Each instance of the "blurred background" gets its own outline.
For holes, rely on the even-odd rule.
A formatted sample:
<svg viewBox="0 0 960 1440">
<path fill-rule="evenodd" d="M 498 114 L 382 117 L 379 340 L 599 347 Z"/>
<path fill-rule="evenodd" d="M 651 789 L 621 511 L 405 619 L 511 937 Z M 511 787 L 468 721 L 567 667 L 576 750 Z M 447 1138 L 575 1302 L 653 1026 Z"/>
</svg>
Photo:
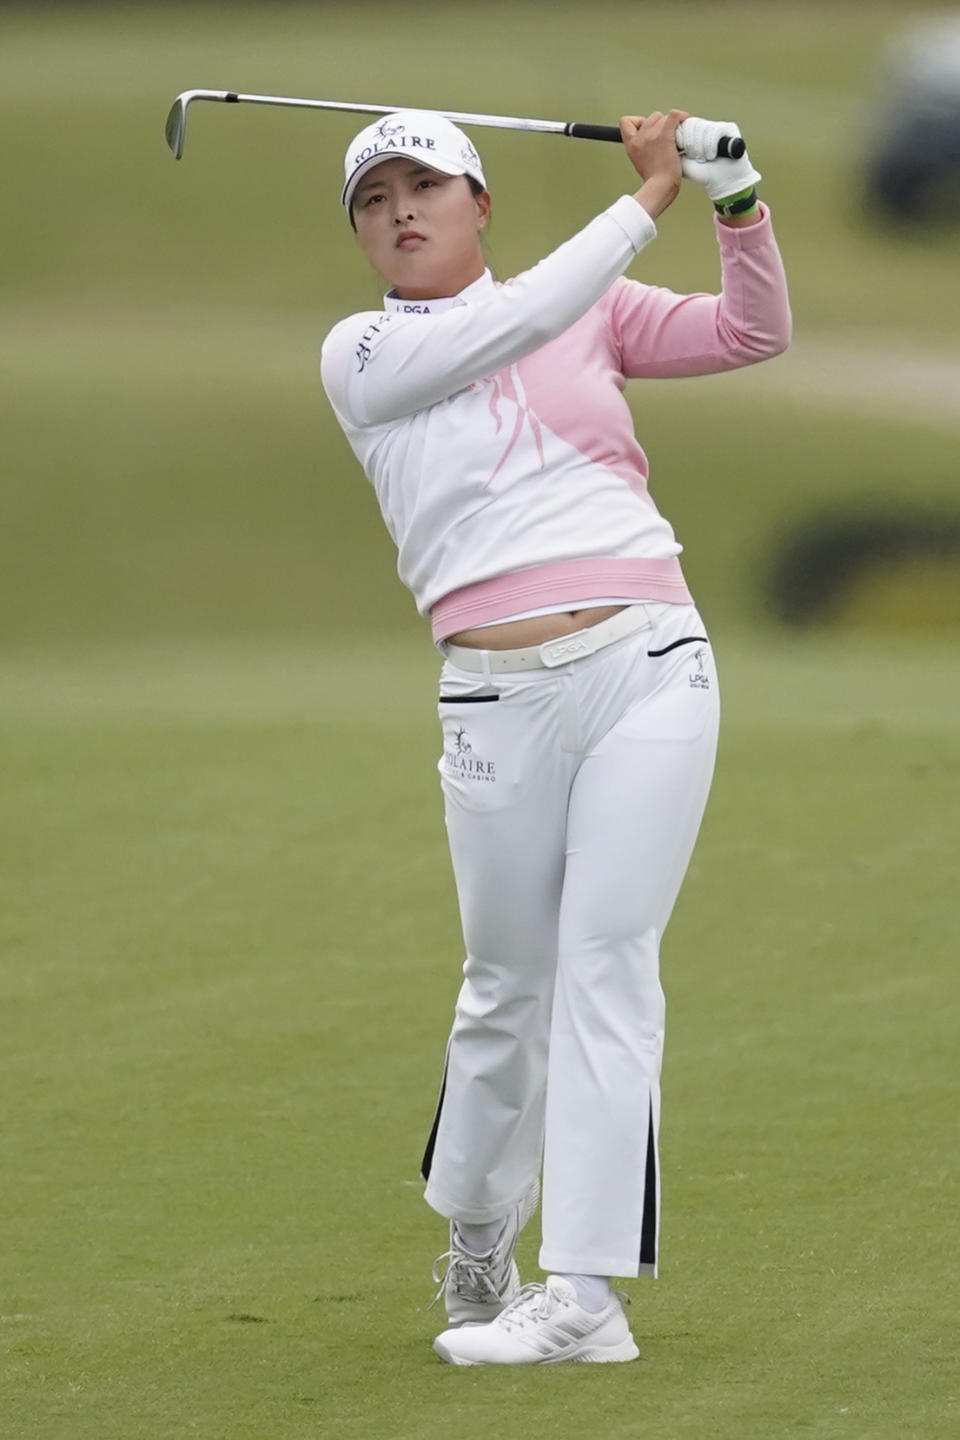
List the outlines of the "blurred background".
<svg viewBox="0 0 960 1440">
<path fill-rule="evenodd" d="M 379 284 L 364 264 L 337 203 L 343 148 L 363 118 L 251 107 L 192 106 L 184 159 L 175 163 L 163 140 L 163 120 L 176 93 L 193 86 L 613 122 L 622 111 L 680 106 L 739 120 L 763 177 L 791 281 L 797 342 L 784 358 L 736 376 L 631 387 L 639 435 L 651 458 L 653 493 L 686 547 L 685 564 L 694 593 L 714 625 L 822 625 L 890 630 L 960 627 L 957 282 L 960 50 L 956 8 L 924 15 L 903 4 L 598 3 L 402 6 L 355 0 L 353 4 L 4 5 L 0 17 L 5 222 L 0 287 L 0 460 L 4 497 L 0 544 L 0 640 L 8 653 L 181 639 L 307 640 L 377 630 L 422 632 L 366 484 L 331 417 L 319 384 L 317 356 L 324 333 L 341 314 L 378 304 Z M 495 199 L 490 261 L 501 278 L 530 265 L 633 183 L 615 146 L 475 130 Z M 712 289 L 718 279 L 714 240 L 703 195 L 683 193 L 633 275 L 682 290 Z"/>
<path fill-rule="evenodd" d="M 600 1402 L 609 1434 L 653 1440 L 766 1440 L 786 1433 L 888 1440 L 957 1435 L 955 1368 L 957 822 L 960 595 L 957 14 L 884 1 L 581 3 L 46 4 L 0 5 L 3 236 L 0 269 L 0 1125 L 0 1377 L 6 1432 L 20 1440 L 311 1437 L 471 1440 L 501 1430 L 506 1393 L 521 1425 L 593 1434 Z M 430 1351 L 429 1264 L 446 1232 L 422 1201 L 416 1168 L 431 1119 L 463 951 L 436 784 L 435 650 L 403 587 L 376 505 L 320 390 L 319 345 L 335 320 L 380 298 L 338 203 L 344 147 L 361 123 L 347 115 L 195 104 L 179 163 L 163 141 L 171 100 L 193 86 L 592 121 L 674 106 L 740 123 L 763 178 L 790 279 L 797 338 L 782 358 L 729 376 L 630 387 L 655 498 L 685 544 L 684 569 L 718 647 L 726 713 L 714 794 L 663 953 L 670 1009 L 664 1284 L 637 1287 L 645 1371 L 601 1392 L 577 1374 L 452 1389 Z M 495 200 L 489 259 L 502 278 L 532 264 L 635 183 L 618 146 L 475 130 Z M 631 274 L 682 291 L 715 289 L 719 270 L 708 202 L 684 191 Z M 527 1234 L 520 1260 L 534 1274 L 536 1236 Z"/>
</svg>

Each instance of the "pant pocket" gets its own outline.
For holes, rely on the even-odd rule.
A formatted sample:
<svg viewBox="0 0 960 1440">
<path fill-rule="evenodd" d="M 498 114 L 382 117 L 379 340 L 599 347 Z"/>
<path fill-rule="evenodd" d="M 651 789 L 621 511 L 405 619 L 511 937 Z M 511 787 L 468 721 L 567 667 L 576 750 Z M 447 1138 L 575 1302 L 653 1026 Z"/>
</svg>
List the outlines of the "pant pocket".
<svg viewBox="0 0 960 1440">
<path fill-rule="evenodd" d="M 545 769 L 549 770 L 551 751 L 558 749 L 556 685 L 552 680 L 524 688 L 454 671 L 446 665 L 441 678 L 438 711 L 443 737 L 443 750 L 437 765 L 447 802 L 474 812 L 497 811 L 522 802 L 535 793 Z"/>
<path fill-rule="evenodd" d="M 654 647 L 645 658 L 645 666 L 649 667 L 649 693 L 629 710 L 619 727 L 623 732 L 654 741 L 694 742 L 710 728 L 716 729 L 719 718 L 719 694 L 717 674 L 712 648 L 708 640 L 701 638 L 702 632 L 687 639 L 683 636 L 663 647 Z M 662 654 L 653 653 L 658 648 L 664 649 Z"/>
</svg>

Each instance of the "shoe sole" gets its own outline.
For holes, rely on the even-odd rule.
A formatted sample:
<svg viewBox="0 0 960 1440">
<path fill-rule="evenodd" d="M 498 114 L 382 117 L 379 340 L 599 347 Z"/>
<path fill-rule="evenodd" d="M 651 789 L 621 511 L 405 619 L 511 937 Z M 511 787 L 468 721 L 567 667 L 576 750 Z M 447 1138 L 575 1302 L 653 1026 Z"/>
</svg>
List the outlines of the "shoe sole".
<svg viewBox="0 0 960 1440">
<path fill-rule="evenodd" d="M 441 1359 L 450 1364 L 463 1367 L 480 1367 L 496 1364 L 616 1363 L 630 1362 L 639 1359 L 640 1352 L 633 1338 L 629 1337 L 615 1346 L 595 1347 L 587 1347 L 573 1353 L 568 1352 L 551 1359 L 510 1362 L 494 1362 L 473 1360 L 457 1356 L 448 1352 L 440 1343 L 442 1337 L 438 1337 L 433 1343 L 433 1349 Z"/>
</svg>

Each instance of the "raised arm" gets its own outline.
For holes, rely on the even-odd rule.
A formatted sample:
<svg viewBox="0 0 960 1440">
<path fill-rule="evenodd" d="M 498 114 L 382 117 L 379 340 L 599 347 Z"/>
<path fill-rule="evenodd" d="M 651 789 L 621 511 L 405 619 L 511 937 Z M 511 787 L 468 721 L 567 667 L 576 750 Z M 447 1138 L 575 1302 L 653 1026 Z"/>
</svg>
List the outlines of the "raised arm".
<svg viewBox="0 0 960 1440">
<path fill-rule="evenodd" d="M 322 348 L 322 380 L 333 407 L 352 425 L 382 424 L 436 403 L 529 354 L 566 329 L 600 298 L 636 255 L 657 234 L 652 218 L 632 197 L 626 195 L 544 260 L 481 302 L 430 315 L 369 312 L 351 317 L 332 330 Z"/>
<path fill-rule="evenodd" d="M 758 222 L 738 227 L 716 220 L 722 271 L 722 293 L 681 295 L 663 288 L 622 280 L 612 288 L 609 311 L 615 340 L 619 346 L 623 373 L 630 378 L 665 378 L 701 375 L 742 367 L 775 356 L 787 348 L 791 335 L 791 316 L 783 266 L 767 211 L 761 209 Z"/>
<path fill-rule="evenodd" d="M 668 116 L 624 117 L 621 123 L 627 156 L 644 183 L 633 196 L 624 196 L 540 263 L 482 301 L 433 315 L 367 312 L 340 323 L 328 336 L 322 351 L 322 381 L 333 406 L 347 422 L 360 427 L 385 423 L 436 403 L 533 352 L 576 322 L 611 286 L 637 253 L 656 236 L 655 218 L 672 203 L 679 189 L 681 175 L 675 131 L 685 112 L 673 111 Z"/>
<path fill-rule="evenodd" d="M 693 376 L 746 366 L 781 353 L 791 341 L 791 319 L 784 270 L 766 209 L 757 201 L 756 183 L 762 178 L 745 150 L 737 158 L 718 158 L 718 135 L 740 135 L 737 124 L 686 116 L 681 130 L 683 176 L 703 187 L 714 205 L 722 272 L 721 294 L 678 295 L 668 290 L 622 281 L 612 287 L 610 298 L 611 323 L 625 376 L 650 378 Z"/>
</svg>

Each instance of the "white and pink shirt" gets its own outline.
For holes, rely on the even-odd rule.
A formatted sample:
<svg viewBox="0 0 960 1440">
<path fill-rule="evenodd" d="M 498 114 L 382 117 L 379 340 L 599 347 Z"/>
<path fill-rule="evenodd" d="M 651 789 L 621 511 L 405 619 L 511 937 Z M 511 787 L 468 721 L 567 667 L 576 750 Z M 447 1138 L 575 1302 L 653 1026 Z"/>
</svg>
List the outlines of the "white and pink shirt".
<svg viewBox="0 0 960 1440">
<path fill-rule="evenodd" d="M 636 439 L 624 392 L 626 379 L 695 376 L 740 367 L 777 355 L 790 343 L 790 315 L 783 269 L 767 211 L 753 227 L 717 226 L 722 268 L 722 293 L 685 295 L 621 278 L 633 257 L 657 235 L 653 221 L 634 199 L 626 195 L 531 270 L 500 286 L 488 272 L 455 297 L 413 303 L 386 296 L 383 311 L 357 313 L 334 327 L 322 346 L 322 381 L 339 423 L 374 488 L 388 529 L 398 548 L 398 571 L 423 614 L 430 614 L 435 642 L 461 630 L 554 608 L 648 600 L 690 603 L 674 533 L 648 496 L 648 460 Z"/>
</svg>

